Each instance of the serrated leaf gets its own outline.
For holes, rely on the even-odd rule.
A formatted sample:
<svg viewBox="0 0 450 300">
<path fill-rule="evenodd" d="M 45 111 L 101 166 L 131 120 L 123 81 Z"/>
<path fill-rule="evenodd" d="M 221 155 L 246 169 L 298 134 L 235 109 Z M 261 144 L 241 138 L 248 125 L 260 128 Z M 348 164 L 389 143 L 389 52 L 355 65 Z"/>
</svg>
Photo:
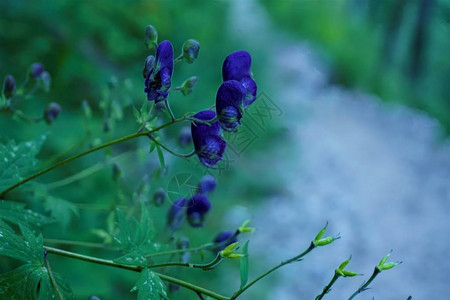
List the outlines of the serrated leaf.
<svg viewBox="0 0 450 300">
<path fill-rule="evenodd" d="M 12 185 L 23 179 L 28 173 L 32 171 L 37 163 L 35 156 L 38 154 L 42 145 L 45 140 L 45 135 L 38 138 L 27 142 L 16 143 L 13 139 L 4 144 L 0 144 L 0 192 Z"/>
<path fill-rule="evenodd" d="M 50 196 L 46 196 L 44 202 L 44 206 L 46 211 L 50 213 L 50 214 L 57 222 L 61 224 L 65 229 L 70 222 L 73 216 L 78 216 L 78 210 L 76 206 L 72 203 L 68 202 L 68 201 L 63 199 Z"/>
<path fill-rule="evenodd" d="M 15 224 L 25 224 L 29 226 L 35 226 L 40 227 L 44 225 L 52 223 L 54 221 L 49 218 L 43 215 L 37 213 L 25 208 L 25 204 L 21 203 L 6 201 L 0 201 L 0 219 L 8 221 Z"/>
<path fill-rule="evenodd" d="M 161 148 L 158 144 L 156 144 L 156 148 L 160 164 L 162 170 L 164 171 L 166 167 L 165 162 L 164 156 L 163 152 Z"/>
<path fill-rule="evenodd" d="M 244 246 L 242 250 L 242 254 L 244 255 L 240 260 L 240 279 L 241 283 L 240 288 L 241 289 L 245 286 L 248 280 L 248 247 L 249 241 L 247 241 Z"/>
<path fill-rule="evenodd" d="M 33 263 L 31 262 L 42 264 L 43 260 L 43 243 L 42 236 L 35 237 L 33 233 L 29 229 L 24 226 L 21 226 L 22 234 L 24 234 L 25 240 L 20 237 L 12 231 L 7 227 L 0 227 L 0 255 L 6 256 L 8 257 L 17 259 L 29 263 Z"/>
<path fill-rule="evenodd" d="M 149 253 L 153 252 L 157 249 L 158 245 L 153 243 L 154 231 L 154 226 L 147 208 L 143 203 L 141 206 L 141 217 L 139 222 L 133 217 L 127 220 L 124 214 L 119 210 L 117 210 L 117 224 L 119 232 L 114 238 L 119 245 L 121 249 L 128 253 L 114 260 L 114 261 L 126 264 L 146 266 L 147 261 L 145 255 Z"/>
<path fill-rule="evenodd" d="M 166 291 L 166 287 L 162 280 L 153 272 L 146 268 L 141 271 L 141 275 L 135 285 L 131 290 L 131 292 L 138 291 L 137 300 L 154 300 L 169 299 Z"/>
</svg>

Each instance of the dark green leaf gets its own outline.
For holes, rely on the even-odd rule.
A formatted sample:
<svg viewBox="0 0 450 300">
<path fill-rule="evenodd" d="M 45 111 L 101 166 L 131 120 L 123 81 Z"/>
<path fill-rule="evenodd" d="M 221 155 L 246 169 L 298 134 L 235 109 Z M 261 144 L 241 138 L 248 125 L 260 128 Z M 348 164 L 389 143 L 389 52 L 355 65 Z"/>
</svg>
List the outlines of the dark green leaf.
<svg viewBox="0 0 450 300">
<path fill-rule="evenodd" d="M 137 300 L 154 300 L 169 299 L 166 291 L 166 287 L 162 280 L 153 272 L 148 269 L 141 270 L 141 275 L 138 280 L 135 286 L 131 290 L 131 292 L 138 291 Z"/>
<path fill-rule="evenodd" d="M 249 241 L 247 241 L 244 246 L 242 250 L 242 255 L 243 253 L 244 257 L 240 258 L 240 278 L 241 282 L 240 289 L 242 289 L 246 284 L 248 280 L 248 247 Z"/>
<path fill-rule="evenodd" d="M 0 144 L 0 191 L 5 189 L 23 179 L 29 172 L 33 170 L 37 162 L 35 157 L 39 152 L 42 145 L 45 140 L 45 136 L 41 136 L 41 137 L 31 141 L 18 143 L 17 145 L 15 141 L 11 140 L 6 145 Z"/>
<path fill-rule="evenodd" d="M 162 170 L 165 170 L 165 161 L 163 152 L 161 148 L 158 144 L 156 144 L 156 148 L 160 164 Z"/>
<path fill-rule="evenodd" d="M 25 240 L 17 235 L 7 227 L 0 227 L 0 255 L 6 256 L 30 263 L 34 262 L 35 263 L 42 264 L 43 260 L 43 251 L 42 236 L 36 237 L 34 235 L 29 229 L 24 226 L 21 226 L 22 233 L 25 238 Z"/>
<path fill-rule="evenodd" d="M 21 203 L 6 201 L 0 201 L 0 219 L 8 221 L 15 224 L 20 224 L 18 223 L 25 224 L 31 227 L 31 225 L 40 227 L 47 224 L 51 223 L 52 221 L 51 219 L 45 216 L 24 208 L 25 204 Z"/>
</svg>

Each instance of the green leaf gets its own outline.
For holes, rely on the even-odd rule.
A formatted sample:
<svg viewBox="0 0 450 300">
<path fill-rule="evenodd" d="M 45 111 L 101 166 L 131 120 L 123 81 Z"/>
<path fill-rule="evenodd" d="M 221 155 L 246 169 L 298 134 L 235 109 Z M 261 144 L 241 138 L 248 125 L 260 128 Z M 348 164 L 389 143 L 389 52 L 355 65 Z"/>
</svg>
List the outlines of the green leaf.
<svg viewBox="0 0 450 300">
<path fill-rule="evenodd" d="M 165 162 L 164 156 L 163 152 L 161 148 L 158 144 L 156 144 L 156 148 L 160 164 L 162 170 L 164 171 L 166 167 Z"/>
<path fill-rule="evenodd" d="M 46 196 L 44 202 L 44 206 L 46 211 L 50 213 L 50 214 L 57 222 L 61 224 L 64 229 L 70 222 L 73 216 L 78 216 L 78 209 L 74 204 L 63 199 L 50 196 Z"/>
<path fill-rule="evenodd" d="M 0 192 L 12 185 L 23 179 L 28 173 L 32 171 L 37 163 L 35 156 L 38 154 L 42 145 L 45 140 L 45 135 L 38 138 L 27 142 L 22 142 L 17 144 L 13 139 L 4 144 L 0 144 Z"/>
<path fill-rule="evenodd" d="M 153 272 L 146 268 L 141 271 L 141 275 L 135 285 L 131 290 L 131 292 L 138 291 L 137 300 L 154 300 L 169 299 L 166 291 L 166 287 L 162 280 Z"/>
<path fill-rule="evenodd" d="M 20 237 L 13 232 L 9 227 L 0 227 L 0 255 L 1 255 L 20 260 L 24 262 L 30 263 L 34 263 L 43 264 L 43 240 L 41 235 L 35 237 L 32 231 L 26 227 L 20 224 L 21 231 L 24 236 L 25 240 Z"/>
<path fill-rule="evenodd" d="M 40 227 L 44 225 L 52 223 L 54 221 L 49 218 L 43 215 L 37 213 L 25 208 L 25 204 L 21 203 L 6 201 L 0 201 L 0 219 L 8 221 L 15 224 L 24 224 L 28 226 L 35 226 Z"/>
<path fill-rule="evenodd" d="M 114 260 L 115 262 L 124 264 L 145 266 L 147 264 L 146 255 L 153 252 L 158 249 L 159 245 L 154 243 L 153 244 L 154 232 L 154 227 L 147 206 L 146 208 L 143 203 L 141 206 L 141 217 L 139 222 L 133 217 L 128 220 L 120 210 L 117 210 L 117 225 L 119 229 L 119 233 L 114 238 L 121 248 L 126 254 Z"/>
<path fill-rule="evenodd" d="M 241 282 L 240 289 L 242 289 L 246 284 L 248 280 L 248 247 L 249 241 L 247 241 L 244 246 L 242 250 L 242 254 L 244 255 L 240 260 L 240 278 Z"/>
</svg>

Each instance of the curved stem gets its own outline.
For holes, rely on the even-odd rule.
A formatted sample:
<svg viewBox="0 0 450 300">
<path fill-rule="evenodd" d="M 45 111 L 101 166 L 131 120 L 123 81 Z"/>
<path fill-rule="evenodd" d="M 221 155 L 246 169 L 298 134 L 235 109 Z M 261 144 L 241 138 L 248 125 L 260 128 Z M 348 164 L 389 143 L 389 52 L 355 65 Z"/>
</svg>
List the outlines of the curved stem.
<svg viewBox="0 0 450 300">
<path fill-rule="evenodd" d="M 311 243 L 309 247 L 302 253 L 292 258 L 280 263 L 280 264 L 270 269 L 256 278 L 245 286 L 236 292 L 231 298 L 232 300 L 235 299 L 250 287 L 257 282 L 271 273 L 287 264 L 297 261 L 299 261 L 307 254 L 315 248 L 315 247 L 314 243 Z"/>
<path fill-rule="evenodd" d="M 339 275 L 335 273 L 333 277 L 330 282 L 329 282 L 327 286 L 325 286 L 322 292 L 322 293 L 317 296 L 316 296 L 315 300 L 321 300 L 331 289 L 332 285 L 336 282 L 339 277 Z"/>
<path fill-rule="evenodd" d="M 187 154 L 181 154 L 174 151 L 169 148 L 162 143 L 160 142 L 156 139 L 150 134 L 148 134 L 148 137 L 157 144 L 168 152 L 178 157 L 183 158 L 187 158 L 191 157 L 196 154 L 196 151 L 194 150 Z"/>
<path fill-rule="evenodd" d="M 165 106 L 166 104 L 166 109 L 167 109 L 170 115 L 172 121 L 176 119 L 176 118 L 172 110 L 171 109 L 168 101 L 167 98 L 164 100 Z"/>
<path fill-rule="evenodd" d="M 66 240 L 52 239 L 44 239 L 44 242 L 52 244 L 66 245 L 71 246 L 77 246 L 91 248 L 96 248 L 100 249 L 117 251 L 121 249 L 117 248 L 111 247 L 102 243 L 85 242 L 79 241 Z"/>
<path fill-rule="evenodd" d="M 45 265 L 48 271 L 51 282 L 60 300 L 64 300 L 64 297 L 60 290 L 53 273 L 49 262 L 47 257 L 47 253 L 45 251 L 44 256 Z"/>
<path fill-rule="evenodd" d="M 74 160 L 83 156 L 102 149 L 125 141 L 141 136 L 147 135 L 160 130 L 175 123 L 177 123 L 185 120 L 185 118 L 176 119 L 171 121 L 151 130 L 140 132 L 134 133 L 117 139 L 97 146 L 80 153 L 72 156 L 55 164 L 28 177 L 4 190 L 0 194 L 0 198 L 3 198 L 5 194 L 11 191 L 25 183 L 42 175 L 56 168 Z"/>
<path fill-rule="evenodd" d="M 137 272 L 141 272 L 144 267 L 136 266 L 130 266 L 118 264 L 111 260 L 107 260 L 84 255 L 63 250 L 55 248 L 44 246 L 44 248 L 47 252 L 55 254 L 85 261 L 98 264 L 129 270 Z M 230 300 L 230 298 L 224 296 L 203 288 L 195 285 L 176 278 L 155 272 L 161 279 L 184 287 L 219 300 Z"/>
</svg>

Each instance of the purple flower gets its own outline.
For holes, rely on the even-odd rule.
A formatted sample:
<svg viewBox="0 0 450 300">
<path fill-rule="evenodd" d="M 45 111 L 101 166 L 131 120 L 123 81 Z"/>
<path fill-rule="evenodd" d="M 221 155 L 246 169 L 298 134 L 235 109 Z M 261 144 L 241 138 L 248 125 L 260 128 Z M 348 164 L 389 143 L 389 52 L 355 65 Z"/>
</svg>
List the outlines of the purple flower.
<svg viewBox="0 0 450 300">
<path fill-rule="evenodd" d="M 147 94 L 147 99 L 156 103 L 163 101 L 167 98 L 171 84 L 171 79 L 173 71 L 173 47 L 169 41 L 164 41 L 159 44 L 156 53 L 155 64 L 148 72 L 145 82 L 145 90 L 144 90 Z"/>
<path fill-rule="evenodd" d="M 228 55 L 223 64 L 222 71 L 223 81 L 236 80 L 240 82 L 244 87 L 246 91 L 246 95 L 244 103 L 244 108 L 245 108 L 255 101 L 257 92 L 257 86 L 255 82 L 252 78 L 251 69 L 251 57 L 249 53 L 245 51 L 237 51 Z"/>
<path fill-rule="evenodd" d="M 11 75 L 7 75 L 4 80 L 3 85 L 3 93 L 7 100 L 8 99 L 10 98 L 15 94 L 16 90 L 16 84 L 13 76 Z"/>
<path fill-rule="evenodd" d="M 205 175 L 201 180 L 199 184 L 198 185 L 198 193 L 207 194 L 211 192 L 215 189 L 217 183 L 214 177 L 210 175 Z"/>
<path fill-rule="evenodd" d="M 188 203 L 187 214 L 188 221 L 192 227 L 201 227 L 203 226 L 204 218 L 205 214 L 210 210 L 211 205 L 207 197 L 201 194 L 196 194 L 190 199 Z"/>
<path fill-rule="evenodd" d="M 221 245 L 217 247 L 216 246 L 215 251 L 218 252 L 222 250 L 227 246 L 233 243 L 237 242 L 237 239 L 234 231 L 225 230 L 223 231 L 222 231 L 215 237 L 214 242 L 214 243 L 219 244 Z M 228 242 L 224 243 L 222 243 L 226 241 Z"/>
<path fill-rule="evenodd" d="M 219 121 L 222 128 L 226 131 L 231 131 L 235 132 L 237 127 L 240 123 L 243 113 L 243 102 L 245 98 L 246 94 L 246 90 L 241 83 L 235 80 L 229 80 L 222 83 L 217 92 L 216 99 L 216 109 Z"/>
<path fill-rule="evenodd" d="M 211 168 L 212 167 L 223 158 L 226 146 L 226 141 L 222 138 L 220 125 L 218 121 L 216 121 L 210 124 L 205 124 L 193 121 L 191 125 L 191 132 L 196 153 L 201 163 L 206 166 Z M 213 111 L 205 110 L 194 115 L 194 118 L 203 121 L 211 121 L 217 116 Z"/>
<path fill-rule="evenodd" d="M 179 144 L 183 147 L 185 147 L 191 144 L 192 140 L 191 129 L 188 127 L 183 127 L 180 132 L 178 140 Z"/>
<path fill-rule="evenodd" d="M 181 226 L 183 219 L 184 213 L 183 215 L 184 209 L 186 205 L 186 200 L 185 198 L 181 198 L 172 203 L 172 204 L 168 212 L 167 217 L 167 224 L 171 229 L 175 231 L 179 229 Z"/>
<path fill-rule="evenodd" d="M 51 124 L 58 116 L 61 111 L 61 107 L 58 103 L 52 102 L 48 104 L 48 105 L 44 111 L 44 120 L 45 120 L 47 124 Z"/>
<path fill-rule="evenodd" d="M 29 73 L 31 77 L 37 80 L 38 80 L 40 76 L 44 71 L 45 70 L 43 64 L 39 63 L 34 63 L 30 66 L 30 70 Z"/>
</svg>

